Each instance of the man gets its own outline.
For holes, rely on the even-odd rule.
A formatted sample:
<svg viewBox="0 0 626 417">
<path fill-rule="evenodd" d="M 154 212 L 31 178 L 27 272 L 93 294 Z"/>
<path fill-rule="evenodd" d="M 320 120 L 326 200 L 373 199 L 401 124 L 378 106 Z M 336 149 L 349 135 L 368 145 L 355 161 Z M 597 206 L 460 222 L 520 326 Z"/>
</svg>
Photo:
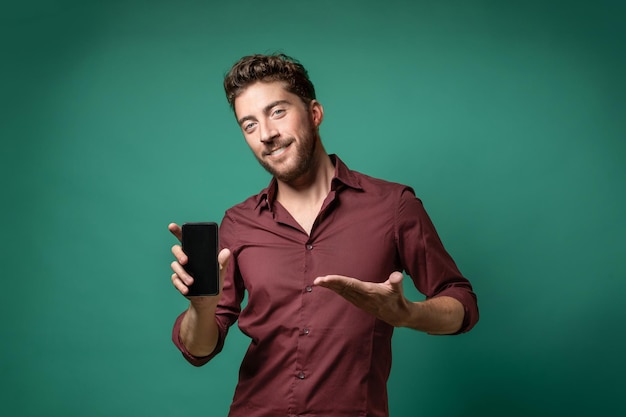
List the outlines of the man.
<svg viewBox="0 0 626 417">
<path fill-rule="evenodd" d="M 274 177 L 266 190 L 227 210 L 220 227 L 222 293 L 214 297 L 189 297 L 189 308 L 177 318 L 173 331 L 173 341 L 189 362 L 200 367 L 221 351 L 229 327 L 238 319 L 240 329 L 252 339 L 242 364 L 229 416 L 388 416 L 386 384 L 391 366 L 391 338 L 394 327 L 403 326 L 434 334 L 454 334 L 468 331 L 478 321 L 477 297 L 444 248 L 422 204 L 409 187 L 380 180 L 352 171 L 335 155 L 327 155 L 318 132 L 325 113 L 303 66 L 285 55 L 255 55 L 242 58 L 228 73 L 224 82 L 227 97 L 248 144 L 258 161 Z M 187 260 L 179 244 L 171 249 L 176 259 L 172 264 L 174 286 L 185 296 L 193 279 L 183 268 Z M 427 296 L 426 301 L 412 302 L 404 297 L 402 287 L 403 271 L 410 275 L 417 289 Z M 169 230 L 181 240 L 180 226 L 170 223 Z M 249 298 L 245 309 L 240 307 L 246 290 Z"/>
</svg>

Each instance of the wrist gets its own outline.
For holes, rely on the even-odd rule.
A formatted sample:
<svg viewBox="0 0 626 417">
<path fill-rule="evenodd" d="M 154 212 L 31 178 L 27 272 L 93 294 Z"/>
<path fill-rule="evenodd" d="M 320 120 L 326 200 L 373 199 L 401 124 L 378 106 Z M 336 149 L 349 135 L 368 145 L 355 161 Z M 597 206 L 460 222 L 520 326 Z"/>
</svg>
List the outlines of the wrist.
<svg viewBox="0 0 626 417">
<path fill-rule="evenodd" d="M 407 312 L 405 316 L 400 324 L 400 327 L 405 327 L 413 329 L 420 330 L 423 319 L 424 302 L 407 302 L 406 310 Z"/>
<path fill-rule="evenodd" d="M 204 315 L 214 313 L 216 311 L 220 298 L 219 296 L 197 296 L 193 297 L 188 297 L 190 303 L 189 306 L 189 310 L 194 312 L 199 315 Z"/>
</svg>

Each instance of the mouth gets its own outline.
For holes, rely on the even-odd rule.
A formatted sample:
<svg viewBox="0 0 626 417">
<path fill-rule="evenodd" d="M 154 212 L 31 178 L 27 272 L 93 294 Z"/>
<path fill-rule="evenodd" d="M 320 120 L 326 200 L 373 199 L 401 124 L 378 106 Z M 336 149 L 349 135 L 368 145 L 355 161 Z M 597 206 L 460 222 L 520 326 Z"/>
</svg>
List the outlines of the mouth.
<svg viewBox="0 0 626 417">
<path fill-rule="evenodd" d="M 287 148 L 291 145 L 291 143 L 287 143 L 272 150 L 264 152 L 264 155 L 267 156 L 271 157 L 275 157 L 279 156 L 285 152 Z"/>
</svg>

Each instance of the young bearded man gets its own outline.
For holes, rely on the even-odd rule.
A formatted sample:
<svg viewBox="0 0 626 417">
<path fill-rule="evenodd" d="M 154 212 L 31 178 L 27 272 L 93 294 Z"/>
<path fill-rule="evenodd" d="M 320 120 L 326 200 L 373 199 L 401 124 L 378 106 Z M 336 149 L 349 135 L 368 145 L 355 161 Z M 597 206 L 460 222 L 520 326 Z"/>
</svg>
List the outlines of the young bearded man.
<svg viewBox="0 0 626 417">
<path fill-rule="evenodd" d="M 238 320 L 241 331 L 252 339 L 243 361 L 229 417 L 295 416 L 388 416 L 387 383 L 391 365 L 391 340 L 394 327 L 407 327 L 433 334 L 457 334 L 470 330 L 478 320 L 476 297 L 468 280 L 464 278 L 443 246 L 425 210 L 410 187 L 376 179 L 349 169 L 336 155 L 327 155 L 318 133 L 325 112 L 302 64 L 282 54 L 246 56 L 234 65 L 224 80 L 225 92 L 247 143 L 261 165 L 274 177 L 267 188 L 227 211 L 220 226 L 221 293 L 213 297 L 189 297 L 189 308 L 174 322 L 173 341 L 190 363 L 200 367 L 222 350 L 229 327 Z M 184 296 L 193 280 L 183 268 L 188 260 L 180 245 L 173 246 L 172 283 Z M 410 276 L 417 289 L 427 297 L 424 301 L 411 302 L 404 297 L 402 288 L 403 272 Z M 181 228 L 171 223 L 168 229 L 180 240 Z M 249 295 L 246 307 L 240 308 L 245 291 Z"/>
</svg>

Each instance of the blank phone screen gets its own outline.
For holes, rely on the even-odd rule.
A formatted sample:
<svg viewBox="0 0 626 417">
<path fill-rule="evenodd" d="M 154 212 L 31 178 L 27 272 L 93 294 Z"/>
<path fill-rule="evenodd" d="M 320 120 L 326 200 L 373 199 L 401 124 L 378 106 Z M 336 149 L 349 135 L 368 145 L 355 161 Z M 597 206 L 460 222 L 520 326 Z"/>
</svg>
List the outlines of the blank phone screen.
<svg viewBox="0 0 626 417">
<path fill-rule="evenodd" d="M 194 282 L 189 288 L 188 296 L 215 295 L 219 294 L 219 265 L 217 260 L 218 248 L 218 228 L 217 223 L 207 222 L 205 223 L 185 223 L 182 227 L 182 246 L 183 250 L 188 257 L 188 261 L 184 268 L 194 278 Z"/>
</svg>

